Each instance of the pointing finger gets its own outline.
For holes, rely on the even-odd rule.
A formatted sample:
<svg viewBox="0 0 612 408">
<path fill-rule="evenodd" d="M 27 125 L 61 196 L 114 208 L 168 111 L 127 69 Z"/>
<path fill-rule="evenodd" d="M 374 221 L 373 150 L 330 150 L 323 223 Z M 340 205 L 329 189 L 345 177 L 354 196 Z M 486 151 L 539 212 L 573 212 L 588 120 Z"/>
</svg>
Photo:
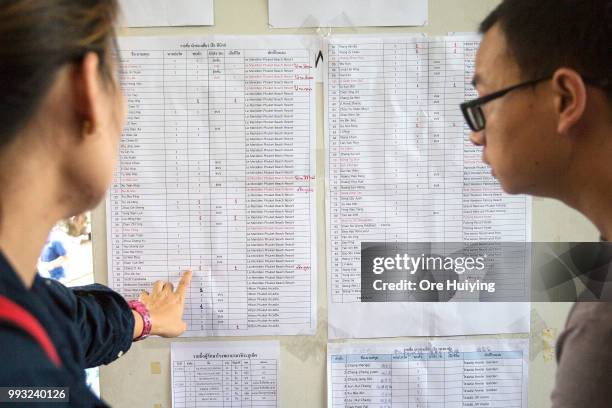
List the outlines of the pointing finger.
<svg viewBox="0 0 612 408">
<path fill-rule="evenodd" d="M 192 271 L 189 270 L 184 273 L 179 282 L 177 289 L 177 293 L 181 299 L 182 301 L 185 297 L 185 295 L 186 291 L 190 284 L 192 277 Z"/>
</svg>

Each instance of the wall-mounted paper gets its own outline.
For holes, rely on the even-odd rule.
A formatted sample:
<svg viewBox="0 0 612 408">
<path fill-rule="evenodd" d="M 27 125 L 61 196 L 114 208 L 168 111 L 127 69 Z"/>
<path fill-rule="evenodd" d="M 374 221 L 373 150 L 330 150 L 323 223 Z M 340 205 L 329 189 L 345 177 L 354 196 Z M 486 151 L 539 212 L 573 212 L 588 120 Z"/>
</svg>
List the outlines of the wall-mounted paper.
<svg viewBox="0 0 612 408">
<path fill-rule="evenodd" d="M 185 319 L 189 325 L 187 335 L 273 335 L 314 334 L 316 326 L 316 299 L 315 140 L 314 79 L 311 66 L 318 44 L 314 36 L 201 36 L 197 37 L 125 37 L 120 39 L 123 89 L 127 97 L 128 116 L 120 148 L 120 161 L 107 203 L 109 285 L 128 298 L 135 298 L 157 280 L 177 281 L 180 270 L 191 269 L 194 274 L 186 302 Z"/>
<path fill-rule="evenodd" d="M 427 24 L 428 8 L 427 0 L 312 0 L 308 1 L 296 0 L 269 0 L 269 22 L 272 27 L 279 28 L 312 27 L 345 27 L 368 26 L 422 26 Z"/>
<path fill-rule="evenodd" d="M 378 36 L 332 36 L 327 45 L 325 79 L 326 185 L 329 322 L 329 338 L 457 335 L 529 332 L 529 305 L 525 303 L 488 303 L 485 307 L 477 303 L 428 303 L 394 302 L 365 303 L 361 301 L 361 242 L 529 242 L 531 238 L 531 199 L 525 196 L 506 195 L 481 161 L 481 150 L 468 141 L 469 132 L 459 109 L 460 102 L 477 97 L 471 83 L 479 37 Z"/>
<path fill-rule="evenodd" d="M 365 408 L 386 407 L 430 407 L 450 408 L 457 407 L 527 407 L 528 377 L 528 339 L 490 340 L 460 340 L 407 341 L 397 342 L 379 341 L 371 343 L 334 343 L 328 345 L 327 375 L 328 387 L 328 408 L 361 407 Z"/>
<path fill-rule="evenodd" d="M 278 341 L 243 341 L 238 342 L 219 342 L 171 343 L 172 372 L 172 408 L 219 407 L 278 407 L 280 402 L 278 397 L 280 354 Z"/>
<path fill-rule="evenodd" d="M 214 25 L 214 9 L 213 0 L 120 0 L 123 16 L 122 25 L 129 27 L 147 27 L 170 26 Z"/>
</svg>

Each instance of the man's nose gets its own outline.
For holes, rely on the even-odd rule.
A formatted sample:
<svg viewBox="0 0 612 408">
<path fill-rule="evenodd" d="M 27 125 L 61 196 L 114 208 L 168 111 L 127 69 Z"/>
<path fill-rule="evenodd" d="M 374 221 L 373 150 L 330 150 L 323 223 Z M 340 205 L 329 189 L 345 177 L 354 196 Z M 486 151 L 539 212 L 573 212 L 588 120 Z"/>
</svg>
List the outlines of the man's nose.
<svg viewBox="0 0 612 408">
<path fill-rule="evenodd" d="M 484 131 L 481 131 L 477 132 L 472 132 L 470 135 L 470 140 L 474 145 L 479 146 L 484 146 L 485 144 L 485 138 Z"/>
</svg>

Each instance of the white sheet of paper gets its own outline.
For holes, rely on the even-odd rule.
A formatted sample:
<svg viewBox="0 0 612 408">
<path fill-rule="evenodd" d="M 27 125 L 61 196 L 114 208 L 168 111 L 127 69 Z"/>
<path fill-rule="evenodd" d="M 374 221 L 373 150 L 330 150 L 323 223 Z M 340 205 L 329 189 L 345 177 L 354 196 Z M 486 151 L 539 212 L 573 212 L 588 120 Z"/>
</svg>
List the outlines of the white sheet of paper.
<svg viewBox="0 0 612 408">
<path fill-rule="evenodd" d="M 405 35 L 401 36 L 332 36 L 326 44 L 325 101 L 326 183 L 329 338 L 454 335 L 529 332 L 530 308 L 528 303 L 442 303 L 360 302 L 361 277 L 360 242 L 449 242 L 508 241 L 529 242 L 531 238 L 531 199 L 525 196 L 511 196 L 504 193 L 481 160 L 481 149 L 468 142 L 469 132 L 459 108 L 461 102 L 477 97 L 471 83 L 479 36 L 432 37 Z"/>
<path fill-rule="evenodd" d="M 428 14 L 428 5 L 427 0 L 311 0 L 307 1 L 299 0 L 269 0 L 269 22 L 272 27 L 279 28 L 318 27 L 346 27 L 369 26 L 423 26 L 427 24 Z"/>
<path fill-rule="evenodd" d="M 137 298 L 142 290 L 149 290 L 156 280 L 169 280 L 176 284 L 182 270 L 194 270 L 184 316 L 188 324 L 187 336 L 314 334 L 316 329 L 317 277 L 315 199 L 315 138 L 314 79 L 311 73 L 315 50 L 311 49 L 313 36 L 215 36 L 186 38 L 126 37 L 120 39 L 123 89 L 127 97 L 128 116 L 120 147 L 120 159 L 107 200 L 108 280 L 110 286 L 128 298 Z"/>
<path fill-rule="evenodd" d="M 214 0 L 120 0 L 123 17 L 123 26 L 130 27 L 185 26 L 201 25 L 206 26 L 214 25 Z"/>
<path fill-rule="evenodd" d="M 357 406 L 365 408 L 383 407 L 433 407 L 458 408 L 467 406 L 474 407 L 507 407 L 528 408 L 528 366 L 529 358 L 528 339 L 512 339 L 508 340 L 436 340 L 427 342 L 413 341 L 392 342 L 380 341 L 369 343 L 338 343 L 328 344 L 327 372 L 328 386 L 328 408 L 338 408 Z"/>
<path fill-rule="evenodd" d="M 237 407 L 279 407 L 279 382 L 280 350 L 278 341 L 239 341 L 235 342 L 207 342 L 171 343 L 172 408 L 193 408 L 205 406 L 222 407 L 226 406 Z"/>
</svg>

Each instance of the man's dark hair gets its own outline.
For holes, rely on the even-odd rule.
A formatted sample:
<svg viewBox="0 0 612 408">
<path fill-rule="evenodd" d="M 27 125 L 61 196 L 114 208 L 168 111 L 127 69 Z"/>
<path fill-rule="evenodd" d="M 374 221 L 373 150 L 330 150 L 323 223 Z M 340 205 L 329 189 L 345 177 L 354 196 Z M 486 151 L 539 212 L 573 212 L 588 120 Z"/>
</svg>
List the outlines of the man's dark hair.
<svg viewBox="0 0 612 408">
<path fill-rule="evenodd" d="M 611 38 L 612 24 L 612 0 L 503 0 L 501 4 L 488 15 L 480 26 L 480 32 L 485 33 L 498 22 L 506 39 L 509 51 L 519 66 L 524 80 L 534 79 L 551 75 L 557 68 L 566 67 L 574 69 L 584 77 L 599 80 L 608 80 L 604 90 L 612 101 L 612 66 L 611 62 L 612 48 Z"/>
</svg>

